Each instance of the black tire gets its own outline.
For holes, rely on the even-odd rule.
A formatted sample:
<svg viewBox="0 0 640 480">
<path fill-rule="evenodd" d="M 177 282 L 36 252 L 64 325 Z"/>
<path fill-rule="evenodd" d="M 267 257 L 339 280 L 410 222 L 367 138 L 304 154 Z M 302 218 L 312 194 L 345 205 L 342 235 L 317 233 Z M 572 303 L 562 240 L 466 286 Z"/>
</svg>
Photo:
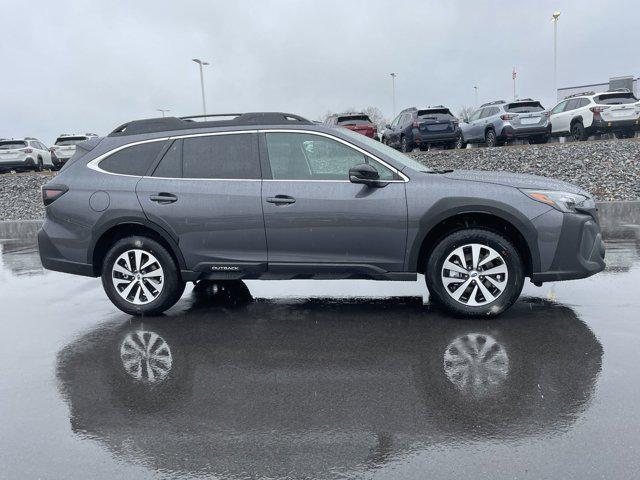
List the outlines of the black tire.
<svg viewBox="0 0 640 480">
<path fill-rule="evenodd" d="M 401 151 L 404 153 L 411 153 L 413 150 L 413 146 L 408 143 L 406 137 L 407 136 L 402 136 L 401 139 Z"/>
<path fill-rule="evenodd" d="M 492 129 L 488 129 L 485 134 L 485 143 L 487 147 L 492 148 L 497 146 L 498 144 L 496 134 L 494 130 Z"/>
<path fill-rule="evenodd" d="M 447 150 L 455 149 L 457 146 L 457 142 L 455 141 L 451 141 L 453 142 L 448 142 L 444 144 L 444 149 Z"/>
<path fill-rule="evenodd" d="M 427 144 L 426 145 L 422 145 L 419 147 L 420 151 L 421 151 L 425 152 L 430 150 L 430 146 Z"/>
<path fill-rule="evenodd" d="M 105 255 L 102 268 L 102 281 L 105 292 L 114 305 L 125 313 L 132 315 L 155 315 L 163 312 L 171 307 L 178 301 L 185 289 L 185 283 L 181 280 L 178 269 L 172 257 L 166 249 L 155 240 L 142 236 L 132 236 L 121 239 L 115 243 Z M 139 305 L 124 299 L 117 290 L 113 282 L 113 266 L 119 256 L 127 251 L 132 249 L 142 250 L 155 256 L 163 271 L 164 277 L 159 295 L 150 302 Z M 135 291 L 141 287 L 134 287 L 131 292 Z"/>
<path fill-rule="evenodd" d="M 439 241 L 431 253 L 426 266 L 425 278 L 428 290 L 432 299 L 443 306 L 453 314 L 464 317 L 491 317 L 496 316 L 508 309 L 519 297 L 524 283 L 524 269 L 521 258 L 517 250 L 508 239 L 494 232 L 478 228 L 458 230 Z M 442 272 L 444 263 L 455 249 L 472 243 L 489 247 L 501 255 L 507 268 L 507 274 L 506 285 L 502 291 L 492 302 L 479 306 L 470 306 L 456 300 L 448 293 L 442 279 Z M 470 283 L 481 281 L 481 276 Z"/>
<path fill-rule="evenodd" d="M 461 135 L 456 141 L 455 144 L 455 148 L 458 149 L 466 149 L 467 145 L 467 141 L 466 143 Z"/>
<path fill-rule="evenodd" d="M 534 137 L 529 140 L 530 143 L 533 144 L 544 144 L 548 143 L 550 138 L 548 135 L 543 135 L 545 136 L 538 137 Z"/>
<path fill-rule="evenodd" d="M 571 135 L 575 141 L 585 141 L 588 139 L 588 135 L 581 121 L 576 121 L 571 127 Z"/>
<path fill-rule="evenodd" d="M 616 138 L 621 139 L 627 139 L 634 138 L 636 132 L 632 130 L 628 130 L 630 131 L 615 132 L 615 134 Z"/>
</svg>

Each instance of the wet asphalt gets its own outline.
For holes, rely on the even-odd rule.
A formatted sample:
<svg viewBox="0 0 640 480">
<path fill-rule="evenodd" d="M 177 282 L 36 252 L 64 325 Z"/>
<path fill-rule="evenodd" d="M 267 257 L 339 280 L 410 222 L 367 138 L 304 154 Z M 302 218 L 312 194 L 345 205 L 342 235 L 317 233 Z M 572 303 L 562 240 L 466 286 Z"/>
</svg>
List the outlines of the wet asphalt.
<svg viewBox="0 0 640 480">
<path fill-rule="evenodd" d="M 637 229 L 607 241 L 607 271 L 588 279 L 536 287 L 528 283 L 519 302 L 496 320 L 458 320 L 430 305 L 421 279 L 416 283 L 341 281 L 236 282 L 208 284 L 186 292 L 179 304 L 162 317 L 135 319 L 117 311 L 104 295 L 99 280 L 43 271 L 34 238 L 37 222 L 0 224 L 0 479 L 217 478 L 453 478 L 534 479 L 637 478 L 640 460 L 640 242 Z"/>
</svg>

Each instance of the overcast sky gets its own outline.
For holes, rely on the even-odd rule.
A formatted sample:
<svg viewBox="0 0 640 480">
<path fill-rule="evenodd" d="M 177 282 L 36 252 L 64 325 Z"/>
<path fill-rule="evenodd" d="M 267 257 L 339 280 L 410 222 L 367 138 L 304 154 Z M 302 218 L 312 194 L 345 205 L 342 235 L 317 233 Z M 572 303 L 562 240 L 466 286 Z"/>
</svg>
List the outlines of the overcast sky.
<svg viewBox="0 0 640 480">
<path fill-rule="evenodd" d="M 49 145 L 62 132 L 93 132 L 103 135 L 127 120 L 157 116 L 156 108 L 169 108 L 174 115 L 202 114 L 199 73 L 191 58 L 202 58 L 212 63 L 204 72 L 208 112 L 287 111 L 315 119 L 327 112 L 376 105 L 388 116 L 392 115 L 390 72 L 397 72 L 396 93 L 397 109 L 443 103 L 457 113 L 461 106 L 474 104 L 474 85 L 478 85 L 480 101 L 512 97 L 511 67 L 517 67 L 517 96 L 540 98 L 548 108 L 553 104 L 553 32 L 550 18 L 553 10 L 562 10 L 559 22 L 559 87 L 607 81 L 610 76 L 640 75 L 639 36 L 640 0 L 617 0 L 613 9 L 607 1 L 525 1 L 327 0 L 237 1 L 208 0 L 196 1 L 57 1 L 46 0 L 16 1 L 2 0 L 2 25 L 0 29 L 0 137 L 36 136 Z"/>
</svg>

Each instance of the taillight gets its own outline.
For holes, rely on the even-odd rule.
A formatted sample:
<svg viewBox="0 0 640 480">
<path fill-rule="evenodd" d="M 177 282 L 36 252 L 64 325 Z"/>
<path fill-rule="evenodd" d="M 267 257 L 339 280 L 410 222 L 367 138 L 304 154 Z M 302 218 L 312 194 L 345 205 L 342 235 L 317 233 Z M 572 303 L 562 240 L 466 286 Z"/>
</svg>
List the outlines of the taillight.
<svg viewBox="0 0 640 480">
<path fill-rule="evenodd" d="M 592 111 L 594 115 L 593 115 L 596 119 L 600 118 L 600 117 L 601 112 L 609 108 L 609 106 L 593 106 L 595 107 L 590 107 L 589 110 Z"/>
<path fill-rule="evenodd" d="M 542 113 L 542 116 L 548 118 L 550 117 L 551 113 L 550 111 L 546 111 Z"/>
<path fill-rule="evenodd" d="M 22 148 L 24 149 L 19 149 L 23 152 L 27 153 L 31 153 L 34 151 L 30 148 Z"/>
<path fill-rule="evenodd" d="M 45 184 L 42 188 L 42 199 L 45 206 L 49 205 L 68 191 L 68 187 L 63 185 L 53 185 L 49 186 Z"/>
<path fill-rule="evenodd" d="M 516 118 L 516 115 L 510 114 L 502 114 L 500 118 L 505 121 L 512 120 Z"/>
</svg>

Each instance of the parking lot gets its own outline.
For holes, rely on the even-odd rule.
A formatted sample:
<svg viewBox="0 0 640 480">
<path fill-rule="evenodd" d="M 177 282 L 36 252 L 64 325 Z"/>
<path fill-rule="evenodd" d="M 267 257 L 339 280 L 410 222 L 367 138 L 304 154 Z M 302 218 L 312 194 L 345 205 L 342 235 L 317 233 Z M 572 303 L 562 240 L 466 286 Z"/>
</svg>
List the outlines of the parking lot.
<svg viewBox="0 0 640 480">
<path fill-rule="evenodd" d="M 640 336 L 638 286 L 640 279 L 640 242 L 636 225 L 609 228 L 606 272 L 582 281 L 545 284 L 541 289 L 528 283 L 517 305 L 497 320 L 458 321 L 429 305 L 421 283 L 289 281 L 217 284 L 188 292 L 166 316 L 136 319 L 118 312 L 103 294 L 99 280 L 44 271 L 40 264 L 34 236 L 39 222 L 0 222 L 0 300 L 3 306 L 0 386 L 3 426 L 0 444 L 1 478 L 357 478 L 446 478 L 456 476 L 503 478 L 633 478 L 640 464 L 636 439 L 640 415 L 640 376 L 633 355 Z M 606 225 L 616 225 L 616 219 L 605 218 Z"/>
</svg>

